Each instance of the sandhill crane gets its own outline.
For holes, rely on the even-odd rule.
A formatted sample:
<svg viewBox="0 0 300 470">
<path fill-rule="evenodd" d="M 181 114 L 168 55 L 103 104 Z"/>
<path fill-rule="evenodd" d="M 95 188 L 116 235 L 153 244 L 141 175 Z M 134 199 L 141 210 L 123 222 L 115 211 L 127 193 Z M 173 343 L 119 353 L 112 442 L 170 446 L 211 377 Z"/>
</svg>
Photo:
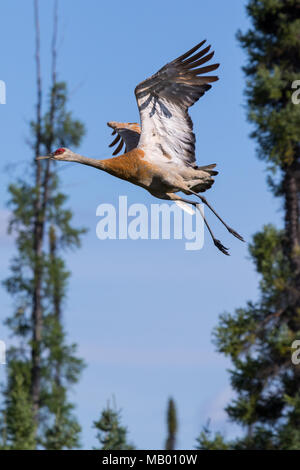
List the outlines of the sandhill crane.
<svg viewBox="0 0 300 470">
<path fill-rule="evenodd" d="M 219 173 L 214 170 L 216 165 L 197 166 L 195 155 L 195 136 L 193 132 L 193 124 L 187 110 L 211 87 L 210 83 L 217 81 L 218 77 L 214 75 L 210 76 L 206 74 L 217 69 L 219 64 L 206 65 L 213 56 L 215 52 L 209 52 L 211 46 L 201 48 L 206 41 L 202 41 L 187 52 L 163 67 L 155 74 L 138 85 L 135 90 L 135 94 L 139 110 L 141 122 L 141 129 L 138 123 L 127 123 L 109 122 L 108 124 L 117 136 L 110 146 L 119 144 L 112 155 L 117 155 L 125 143 L 125 153 L 102 161 L 85 157 L 66 148 L 60 148 L 47 156 L 37 158 L 50 158 L 54 160 L 76 162 L 91 166 L 142 187 L 158 198 L 173 201 L 182 206 L 189 204 L 199 209 L 214 243 L 219 250 L 228 255 L 228 250 L 214 235 L 206 219 L 199 203 L 179 196 L 177 192 L 197 196 L 215 215 L 219 219 L 229 232 L 242 241 L 245 241 L 238 233 L 226 224 L 204 197 L 200 194 L 210 188 L 214 182 L 213 176 Z"/>
</svg>

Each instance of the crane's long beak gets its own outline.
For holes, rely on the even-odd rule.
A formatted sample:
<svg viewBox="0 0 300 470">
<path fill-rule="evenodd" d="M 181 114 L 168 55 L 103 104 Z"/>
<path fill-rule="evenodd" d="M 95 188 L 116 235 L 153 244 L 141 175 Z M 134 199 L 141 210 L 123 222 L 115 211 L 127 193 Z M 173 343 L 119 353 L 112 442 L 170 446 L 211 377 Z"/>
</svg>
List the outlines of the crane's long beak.
<svg viewBox="0 0 300 470">
<path fill-rule="evenodd" d="M 51 155 L 47 155 L 49 156 L 42 156 L 36 157 L 36 160 L 49 159 L 51 158 Z"/>
</svg>

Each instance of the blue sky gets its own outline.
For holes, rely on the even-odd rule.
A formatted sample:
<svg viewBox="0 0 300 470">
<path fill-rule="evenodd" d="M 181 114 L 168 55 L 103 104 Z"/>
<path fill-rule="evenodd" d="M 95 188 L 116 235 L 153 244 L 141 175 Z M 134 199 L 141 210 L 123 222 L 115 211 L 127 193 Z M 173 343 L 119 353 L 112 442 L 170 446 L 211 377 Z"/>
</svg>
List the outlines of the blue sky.
<svg viewBox="0 0 300 470">
<path fill-rule="evenodd" d="M 66 255 L 68 266 L 72 273 L 65 310 L 65 323 L 69 340 L 78 343 L 80 355 L 88 365 L 79 384 L 71 393 L 83 429 L 82 440 L 84 449 L 96 444 L 92 424 L 112 395 L 122 410 L 123 422 L 128 426 L 130 438 L 138 448 L 151 449 L 162 448 L 166 436 L 165 415 L 168 396 L 173 396 L 177 404 L 179 421 L 178 448 L 194 448 L 196 436 L 210 417 L 212 429 L 222 431 L 230 438 L 239 430 L 228 421 L 222 410 L 232 395 L 227 370 L 231 365 L 224 357 L 216 353 L 211 341 L 211 333 L 220 313 L 233 310 L 258 297 L 258 278 L 249 260 L 247 246 L 229 235 L 215 218 L 209 217 L 212 227 L 225 245 L 230 247 L 231 257 L 224 256 L 214 247 L 207 234 L 203 250 L 197 252 L 185 251 L 182 240 L 98 240 L 96 236 L 96 207 L 103 202 L 116 204 L 120 195 L 128 195 L 128 204 L 157 202 L 147 193 L 139 188 L 88 167 L 63 164 L 60 174 L 62 187 L 69 196 L 68 204 L 74 214 L 74 223 L 89 228 L 81 249 Z M 88 156 L 102 158 L 109 157 L 110 132 L 105 123 L 110 120 L 135 122 L 139 118 L 133 91 L 136 85 L 163 65 L 205 38 L 214 46 L 216 60 L 221 63 L 218 82 L 191 110 L 197 141 L 197 162 L 204 164 L 216 162 L 220 172 L 208 198 L 229 223 L 249 241 L 253 233 L 269 222 L 282 223 L 278 204 L 267 190 L 264 164 L 255 158 L 255 143 L 249 139 L 250 126 L 247 122 L 244 95 L 245 81 L 241 68 L 246 58 L 235 38 L 237 28 L 244 30 L 248 27 L 244 1 L 201 0 L 140 2 L 64 0 L 59 3 L 59 36 L 58 79 L 67 81 L 70 92 L 69 108 L 85 125 L 88 131 L 78 152 Z M 9 214 L 6 207 L 8 183 L 21 173 L 26 174 L 31 153 L 26 143 L 29 133 L 29 121 L 34 116 L 35 92 L 33 2 L 12 0 L 2 4 L 0 42 L 2 63 L 0 77 L 7 85 L 7 105 L 0 105 L 1 134 L 0 237 L 1 260 L 0 277 L 5 279 L 14 249 L 13 240 L 4 232 Z M 49 55 L 52 26 L 52 1 L 41 1 L 42 71 L 45 88 L 49 83 Z M 13 301 L 1 287 L 0 296 L 2 320 L 11 312 Z M 1 324 L 0 337 L 10 344 L 8 333 Z M 0 366 L 0 378 L 4 377 L 4 366 Z"/>
</svg>

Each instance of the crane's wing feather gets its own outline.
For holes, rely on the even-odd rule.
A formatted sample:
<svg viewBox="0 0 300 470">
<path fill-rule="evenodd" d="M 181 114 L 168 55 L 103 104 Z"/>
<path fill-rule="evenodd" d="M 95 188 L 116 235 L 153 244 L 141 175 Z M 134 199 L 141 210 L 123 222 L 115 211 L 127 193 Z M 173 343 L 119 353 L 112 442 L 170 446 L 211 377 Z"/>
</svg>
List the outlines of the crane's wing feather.
<svg viewBox="0 0 300 470">
<path fill-rule="evenodd" d="M 121 150 L 125 143 L 125 152 L 132 150 L 138 146 L 141 131 L 140 127 L 138 123 L 122 123 L 111 121 L 106 124 L 113 129 L 112 135 L 118 134 L 113 141 L 109 146 L 110 147 L 117 145 L 116 149 L 114 150 L 113 155 L 117 155 Z"/>
<path fill-rule="evenodd" d="M 138 85 L 135 90 L 136 97 L 141 119 L 142 130 L 138 146 L 145 151 L 145 158 L 158 162 L 167 162 L 180 165 L 195 166 L 195 136 L 193 132 L 193 124 L 187 110 L 211 87 L 210 83 L 218 80 L 218 76 L 210 76 L 206 74 L 218 68 L 219 64 L 205 65 L 213 56 L 214 52 L 209 52 L 211 45 L 201 49 L 205 41 L 203 41 L 176 59 L 162 67 L 158 72 Z"/>
</svg>

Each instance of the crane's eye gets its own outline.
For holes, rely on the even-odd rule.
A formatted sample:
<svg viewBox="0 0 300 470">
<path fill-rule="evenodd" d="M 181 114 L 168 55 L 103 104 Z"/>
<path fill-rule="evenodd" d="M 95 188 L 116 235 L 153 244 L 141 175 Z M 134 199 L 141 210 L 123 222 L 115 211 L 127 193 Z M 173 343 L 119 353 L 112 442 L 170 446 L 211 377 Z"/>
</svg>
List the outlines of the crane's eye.
<svg viewBox="0 0 300 470">
<path fill-rule="evenodd" d="M 57 149 L 54 153 L 54 155 L 59 155 L 65 152 L 65 148 L 61 148 Z"/>
</svg>

